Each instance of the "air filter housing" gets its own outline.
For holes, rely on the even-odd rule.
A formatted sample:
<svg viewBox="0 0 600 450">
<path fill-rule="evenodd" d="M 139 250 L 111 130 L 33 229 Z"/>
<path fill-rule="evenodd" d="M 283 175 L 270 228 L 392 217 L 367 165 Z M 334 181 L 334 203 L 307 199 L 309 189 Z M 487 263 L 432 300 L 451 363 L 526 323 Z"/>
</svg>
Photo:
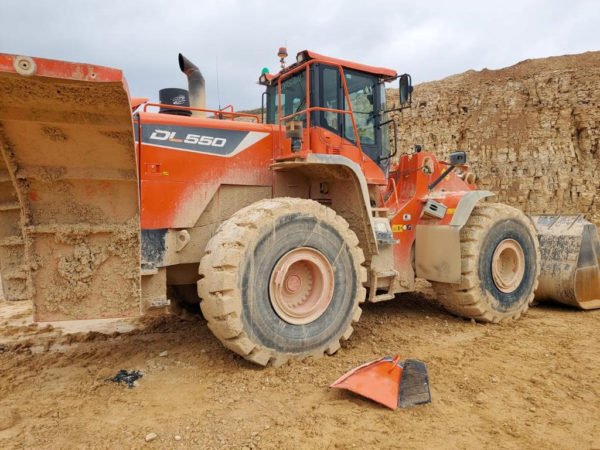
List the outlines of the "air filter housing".
<svg viewBox="0 0 600 450">
<path fill-rule="evenodd" d="M 182 107 L 190 107 L 189 94 L 187 90 L 179 88 L 164 88 L 159 91 L 159 100 L 162 105 L 170 105 Z M 158 113 L 187 116 L 191 116 L 192 112 L 188 110 L 161 107 Z"/>
</svg>

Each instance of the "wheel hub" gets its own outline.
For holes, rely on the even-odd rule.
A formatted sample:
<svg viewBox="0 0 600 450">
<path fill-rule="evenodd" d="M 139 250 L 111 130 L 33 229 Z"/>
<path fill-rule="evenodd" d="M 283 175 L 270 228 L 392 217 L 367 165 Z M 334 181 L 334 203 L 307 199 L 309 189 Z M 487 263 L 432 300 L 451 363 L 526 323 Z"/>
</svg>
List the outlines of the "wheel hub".
<svg viewBox="0 0 600 450">
<path fill-rule="evenodd" d="M 505 239 L 499 243 L 494 252 L 492 259 L 492 276 L 494 283 L 499 290 L 504 293 L 511 293 L 517 289 L 523 279 L 525 271 L 525 260 L 523 250 L 518 242 L 512 239 Z"/>
<path fill-rule="evenodd" d="M 331 265 L 324 255 L 312 248 L 300 247 L 285 254 L 276 264 L 270 278 L 269 287 L 270 300 L 274 310 L 281 319 L 289 323 L 298 325 L 307 324 L 319 318 L 326 310 L 332 300 L 334 284 L 333 271 Z"/>
<path fill-rule="evenodd" d="M 298 291 L 302 284 L 302 281 L 300 277 L 296 275 L 291 275 L 287 278 L 286 283 L 286 290 L 291 293 L 294 293 Z"/>
</svg>

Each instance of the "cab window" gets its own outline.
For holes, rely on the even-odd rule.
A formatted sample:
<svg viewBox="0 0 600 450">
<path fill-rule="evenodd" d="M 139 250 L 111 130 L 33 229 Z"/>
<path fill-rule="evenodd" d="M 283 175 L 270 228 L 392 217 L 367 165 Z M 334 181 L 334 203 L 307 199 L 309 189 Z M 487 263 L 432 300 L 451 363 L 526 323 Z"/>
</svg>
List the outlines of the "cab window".
<svg viewBox="0 0 600 450">
<path fill-rule="evenodd" d="M 376 143 L 375 130 L 375 91 L 377 88 L 377 81 L 375 77 L 360 73 L 349 69 L 345 69 L 345 79 L 356 126 L 361 145 L 372 145 Z M 355 143 L 354 131 L 351 118 L 349 116 L 344 119 L 344 137 Z M 344 108 L 348 109 L 346 98 L 344 96 Z"/>
<path fill-rule="evenodd" d="M 339 80 L 339 71 L 336 67 L 323 66 L 321 74 L 322 78 L 320 106 L 329 109 L 339 110 Z M 340 122 L 340 114 L 332 111 L 324 111 L 322 114 L 322 125 L 337 133 L 338 133 Z"/>
<path fill-rule="evenodd" d="M 285 117 L 306 109 L 306 76 L 304 70 L 284 79 L 281 83 L 281 116 Z M 275 124 L 279 123 L 279 104 L 278 87 L 275 85 L 268 88 L 267 113 L 267 123 Z M 305 121 L 306 114 L 299 114 L 290 120 L 301 120 Z"/>
</svg>

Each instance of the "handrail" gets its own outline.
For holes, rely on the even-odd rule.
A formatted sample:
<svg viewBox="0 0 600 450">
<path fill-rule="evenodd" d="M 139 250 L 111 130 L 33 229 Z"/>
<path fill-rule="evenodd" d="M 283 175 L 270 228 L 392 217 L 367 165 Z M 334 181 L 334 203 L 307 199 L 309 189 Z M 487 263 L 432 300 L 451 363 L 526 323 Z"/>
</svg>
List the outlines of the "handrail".
<svg viewBox="0 0 600 450">
<path fill-rule="evenodd" d="M 284 119 L 288 119 L 297 115 L 305 113 L 312 110 L 319 110 L 318 107 L 310 107 L 310 77 L 308 71 L 309 66 L 312 64 L 322 63 L 327 65 L 337 67 L 341 78 L 344 97 L 349 108 L 347 111 L 337 110 L 339 113 L 350 114 L 356 145 L 362 153 L 362 148 L 356 125 L 345 77 L 344 69 L 341 64 L 333 64 L 330 62 L 324 60 L 316 59 L 312 59 L 301 65 L 278 76 L 277 83 L 277 90 L 279 110 L 278 118 L 280 126 Z M 284 117 L 281 116 L 281 88 L 282 80 L 301 70 L 306 70 L 306 104 L 308 107 L 301 111 Z M 310 120 L 307 120 L 307 130 L 310 129 Z M 280 130 L 280 134 L 283 134 L 283 130 Z M 327 110 L 326 108 L 321 110 Z"/>
<path fill-rule="evenodd" d="M 395 196 L 396 202 L 396 207 L 395 211 L 398 211 L 400 208 L 398 194 L 397 184 L 395 179 L 393 178 L 395 177 L 389 177 L 389 179 L 391 179 L 393 186 L 393 192 Z"/>
<path fill-rule="evenodd" d="M 143 108 L 143 112 L 147 112 L 147 107 L 159 107 L 169 109 L 175 109 L 191 111 L 195 111 L 206 112 L 214 114 L 215 118 L 219 116 L 229 116 L 230 119 L 233 120 L 237 117 L 247 117 L 255 119 L 257 123 L 261 123 L 258 115 L 237 112 L 233 112 L 233 107 L 230 105 L 224 108 L 232 107 L 232 112 L 227 112 L 219 110 L 206 109 L 172 105 L 156 103 L 146 103 Z"/>
<path fill-rule="evenodd" d="M 342 114 L 351 114 L 352 112 L 353 111 L 345 110 L 340 110 L 328 108 L 320 107 L 310 107 L 308 108 L 289 115 L 281 118 L 282 122 L 298 115 L 304 114 L 308 112 L 315 111 L 320 111 L 337 113 Z"/>
</svg>

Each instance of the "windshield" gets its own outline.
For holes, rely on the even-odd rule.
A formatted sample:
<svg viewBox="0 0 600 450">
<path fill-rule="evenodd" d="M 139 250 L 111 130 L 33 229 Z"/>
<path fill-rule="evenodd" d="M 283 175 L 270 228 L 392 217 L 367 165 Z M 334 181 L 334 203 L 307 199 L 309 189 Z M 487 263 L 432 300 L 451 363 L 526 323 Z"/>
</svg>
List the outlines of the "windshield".
<svg viewBox="0 0 600 450">
<path fill-rule="evenodd" d="M 285 117 L 306 109 L 306 72 L 303 70 L 290 77 L 284 79 L 281 83 L 281 116 Z M 267 123 L 274 124 L 279 123 L 279 104 L 278 87 L 276 85 L 268 87 L 267 94 L 268 98 L 267 103 Z M 300 120 L 305 121 L 306 114 L 300 114 L 289 120 Z"/>
</svg>

